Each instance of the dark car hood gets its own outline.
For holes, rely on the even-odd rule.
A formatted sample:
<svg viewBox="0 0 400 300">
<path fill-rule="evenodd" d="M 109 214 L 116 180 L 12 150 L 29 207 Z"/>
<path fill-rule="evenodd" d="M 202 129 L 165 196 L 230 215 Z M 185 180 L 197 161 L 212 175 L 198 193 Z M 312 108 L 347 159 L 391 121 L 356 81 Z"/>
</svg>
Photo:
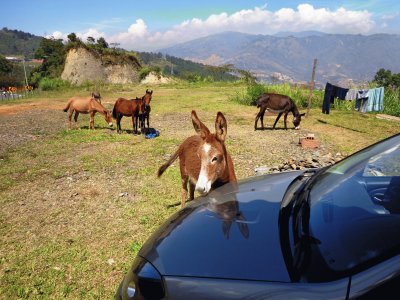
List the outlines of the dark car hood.
<svg viewBox="0 0 400 300">
<path fill-rule="evenodd" d="M 206 197 L 196 199 L 189 205 L 172 216 L 164 225 L 159 228 L 142 247 L 139 254 L 153 264 L 163 276 L 187 276 L 221 278 L 288 282 L 290 279 L 281 253 L 278 225 L 278 218 L 281 201 L 288 186 L 294 179 L 304 172 L 295 171 L 255 177 L 241 182 L 237 186 L 225 185 L 211 193 Z"/>
</svg>

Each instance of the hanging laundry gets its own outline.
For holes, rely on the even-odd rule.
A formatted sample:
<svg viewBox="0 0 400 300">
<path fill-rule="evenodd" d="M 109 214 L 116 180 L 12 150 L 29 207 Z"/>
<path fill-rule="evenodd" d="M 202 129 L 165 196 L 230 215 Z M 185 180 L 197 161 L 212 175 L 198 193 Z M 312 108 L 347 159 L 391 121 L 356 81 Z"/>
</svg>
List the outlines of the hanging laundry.
<svg viewBox="0 0 400 300">
<path fill-rule="evenodd" d="M 348 91 L 348 89 L 343 88 L 333 85 L 328 82 L 327 81 L 325 88 L 324 99 L 322 109 L 322 113 L 329 114 L 330 110 L 330 107 L 331 103 L 334 103 L 334 98 L 336 97 L 342 100 L 345 100 L 346 95 Z"/>
<path fill-rule="evenodd" d="M 376 111 L 381 111 L 383 110 L 383 106 L 384 88 L 382 87 L 378 87 L 380 88 L 374 88 L 369 90 L 368 95 L 368 102 L 366 110 L 367 112 Z"/>
<path fill-rule="evenodd" d="M 345 100 L 355 100 L 357 97 L 358 90 L 354 89 L 349 89 L 345 97 Z"/>
<path fill-rule="evenodd" d="M 365 113 L 367 110 L 368 103 L 369 91 L 368 89 L 364 89 L 362 90 L 358 90 L 356 100 L 355 106 L 355 110 Z"/>
</svg>

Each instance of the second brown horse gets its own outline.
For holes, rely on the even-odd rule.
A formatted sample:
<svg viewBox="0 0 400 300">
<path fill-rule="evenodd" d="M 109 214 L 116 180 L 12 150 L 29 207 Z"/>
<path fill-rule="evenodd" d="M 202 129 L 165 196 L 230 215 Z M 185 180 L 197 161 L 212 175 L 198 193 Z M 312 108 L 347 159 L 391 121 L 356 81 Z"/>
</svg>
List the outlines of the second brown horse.
<svg viewBox="0 0 400 300">
<path fill-rule="evenodd" d="M 133 133 L 138 134 L 138 124 L 140 123 L 142 133 L 143 129 L 144 122 L 139 121 L 140 118 L 142 118 L 143 110 L 143 99 L 136 97 L 137 98 L 128 100 L 123 98 L 118 98 L 114 105 L 112 116 L 116 119 L 117 127 L 117 132 L 120 133 L 122 132 L 121 127 L 121 120 L 123 116 L 132 117 Z"/>
</svg>

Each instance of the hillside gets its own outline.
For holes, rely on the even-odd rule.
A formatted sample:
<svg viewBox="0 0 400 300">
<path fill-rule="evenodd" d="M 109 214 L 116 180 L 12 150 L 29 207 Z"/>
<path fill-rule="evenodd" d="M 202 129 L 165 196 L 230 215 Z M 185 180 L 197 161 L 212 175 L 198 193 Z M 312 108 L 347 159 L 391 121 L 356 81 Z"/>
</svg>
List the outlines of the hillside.
<svg viewBox="0 0 400 300">
<path fill-rule="evenodd" d="M 179 78 L 192 80 L 194 75 L 204 78 L 212 77 L 215 81 L 230 81 L 238 78 L 234 76 L 217 67 L 213 66 L 209 64 L 207 65 L 176 57 L 167 55 L 165 56 L 160 53 L 138 52 L 136 53 L 145 66 L 152 68 L 160 70 L 163 74 L 175 76 Z"/>
<path fill-rule="evenodd" d="M 253 71 L 261 80 L 270 81 L 287 76 L 294 81 L 309 81 L 311 77 L 312 62 L 314 58 L 318 58 L 316 81 L 322 83 L 329 81 L 340 83 L 371 81 L 376 72 L 381 68 L 389 69 L 396 73 L 400 72 L 400 58 L 398 54 L 400 47 L 400 35 L 378 34 L 366 36 L 362 35 L 347 35 L 314 33 L 292 35 L 285 33 L 277 36 L 259 35 L 252 35 L 234 32 L 227 32 L 198 39 L 161 50 L 161 52 L 198 62 L 208 63 L 216 65 L 227 64 L 233 64 L 238 68 Z"/>
<path fill-rule="evenodd" d="M 35 51 L 38 47 L 42 37 L 37 36 L 21 31 L 15 30 L 11 30 L 5 27 L 0 30 L 0 54 L 6 56 L 25 56 L 25 58 L 34 58 Z"/>
</svg>

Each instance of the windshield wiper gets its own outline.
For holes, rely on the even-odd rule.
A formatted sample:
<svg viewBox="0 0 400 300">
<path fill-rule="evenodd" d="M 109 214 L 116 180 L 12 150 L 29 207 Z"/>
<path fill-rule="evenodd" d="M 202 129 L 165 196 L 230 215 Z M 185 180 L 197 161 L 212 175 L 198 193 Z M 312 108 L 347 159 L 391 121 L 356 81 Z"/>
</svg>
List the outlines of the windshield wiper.
<svg viewBox="0 0 400 300">
<path fill-rule="evenodd" d="M 321 242 L 311 236 L 309 230 L 310 209 L 309 198 L 309 193 L 313 183 L 326 168 L 314 170 L 309 170 L 294 180 L 288 188 L 286 192 L 281 206 L 279 220 L 279 225 L 281 248 L 282 252 L 289 275 L 293 281 L 299 281 L 301 275 L 308 264 L 311 252 L 311 245 L 320 243 Z M 290 232 L 292 233 L 293 241 L 293 254 L 292 251 L 292 246 L 290 242 Z M 289 229 L 290 225 L 290 218 L 292 221 L 292 230 Z"/>
</svg>

